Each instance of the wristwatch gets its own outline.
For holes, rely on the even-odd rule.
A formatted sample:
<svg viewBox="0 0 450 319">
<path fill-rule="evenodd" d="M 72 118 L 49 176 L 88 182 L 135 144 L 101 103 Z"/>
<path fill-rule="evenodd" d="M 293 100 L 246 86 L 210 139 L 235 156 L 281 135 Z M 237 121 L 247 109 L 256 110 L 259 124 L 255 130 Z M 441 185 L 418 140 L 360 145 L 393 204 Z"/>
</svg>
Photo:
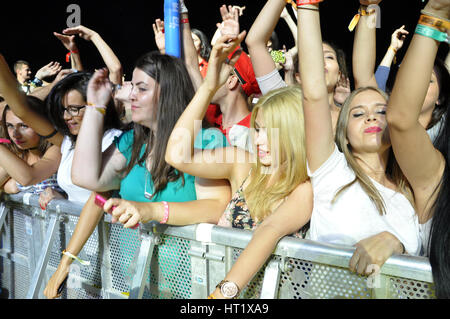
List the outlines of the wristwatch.
<svg viewBox="0 0 450 319">
<path fill-rule="evenodd" d="M 215 287 L 218 288 L 219 288 L 223 296 L 228 299 L 235 299 L 239 294 L 240 290 L 237 284 L 234 283 L 227 280 L 223 280 Z"/>
</svg>

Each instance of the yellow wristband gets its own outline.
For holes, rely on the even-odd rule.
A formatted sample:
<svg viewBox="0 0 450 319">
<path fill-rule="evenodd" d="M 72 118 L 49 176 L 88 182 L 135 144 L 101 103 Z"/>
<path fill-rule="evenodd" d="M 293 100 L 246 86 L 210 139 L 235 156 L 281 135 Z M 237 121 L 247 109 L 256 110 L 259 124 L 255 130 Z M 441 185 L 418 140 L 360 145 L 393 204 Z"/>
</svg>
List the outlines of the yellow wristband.
<svg viewBox="0 0 450 319">
<path fill-rule="evenodd" d="M 65 250 L 61 253 L 64 255 L 72 259 L 73 260 L 77 260 L 81 265 L 88 266 L 90 265 L 90 262 L 88 261 L 83 260 L 76 256 L 70 253 Z"/>
</svg>

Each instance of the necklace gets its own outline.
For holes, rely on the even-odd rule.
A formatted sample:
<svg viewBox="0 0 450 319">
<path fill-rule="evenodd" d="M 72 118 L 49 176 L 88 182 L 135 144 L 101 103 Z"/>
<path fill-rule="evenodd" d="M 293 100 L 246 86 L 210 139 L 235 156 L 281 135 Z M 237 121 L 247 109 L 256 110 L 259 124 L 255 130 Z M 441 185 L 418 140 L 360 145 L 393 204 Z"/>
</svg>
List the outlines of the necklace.
<svg viewBox="0 0 450 319">
<path fill-rule="evenodd" d="M 149 200 L 151 200 L 153 196 L 153 194 L 148 192 L 147 191 L 148 176 L 149 174 L 146 163 L 145 165 L 145 179 L 144 184 L 145 182 L 144 193 L 144 197 Z"/>
</svg>

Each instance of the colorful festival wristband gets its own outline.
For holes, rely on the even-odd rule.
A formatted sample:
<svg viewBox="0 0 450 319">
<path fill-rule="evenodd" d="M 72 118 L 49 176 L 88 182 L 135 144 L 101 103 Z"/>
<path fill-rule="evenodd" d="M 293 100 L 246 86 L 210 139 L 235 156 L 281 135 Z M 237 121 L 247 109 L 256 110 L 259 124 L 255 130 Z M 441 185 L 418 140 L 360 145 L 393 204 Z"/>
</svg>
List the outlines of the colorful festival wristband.
<svg viewBox="0 0 450 319">
<path fill-rule="evenodd" d="M 448 43 L 448 35 L 446 32 L 442 32 L 438 30 L 428 26 L 420 24 L 418 24 L 415 33 L 427 37 L 431 38 L 439 42 L 444 42 Z"/>
<path fill-rule="evenodd" d="M 189 19 L 187 18 L 183 19 L 181 19 L 181 24 L 185 24 L 189 23 Z"/>
<path fill-rule="evenodd" d="M 0 144 L 12 144 L 12 142 L 8 139 L 0 138 Z"/>
<path fill-rule="evenodd" d="M 106 115 L 106 111 L 107 107 L 105 106 L 101 106 L 95 105 L 91 103 L 89 103 L 88 102 L 87 107 L 95 109 L 97 111 L 103 115 Z"/>
<path fill-rule="evenodd" d="M 360 7 L 357 14 L 354 16 L 350 23 L 348 28 L 350 32 L 354 32 L 353 31 L 359 22 L 361 16 L 369 16 L 375 13 L 376 11 L 375 9 L 368 11 Z"/>
<path fill-rule="evenodd" d="M 446 32 L 449 28 L 450 30 L 450 22 L 442 19 L 431 16 L 425 14 L 421 14 L 420 18 L 418 23 L 422 25 L 434 28 L 441 32 Z"/>
<path fill-rule="evenodd" d="M 296 2 L 297 6 L 307 5 L 312 4 L 317 4 L 323 1 L 324 0 L 297 0 Z"/>
</svg>

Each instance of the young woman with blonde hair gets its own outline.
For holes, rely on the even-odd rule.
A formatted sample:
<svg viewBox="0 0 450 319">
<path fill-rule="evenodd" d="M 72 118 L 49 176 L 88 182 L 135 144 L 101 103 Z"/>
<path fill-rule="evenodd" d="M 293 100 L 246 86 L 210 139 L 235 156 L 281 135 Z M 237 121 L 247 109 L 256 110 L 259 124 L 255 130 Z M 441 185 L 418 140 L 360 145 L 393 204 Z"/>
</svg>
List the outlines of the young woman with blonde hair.
<svg viewBox="0 0 450 319">
<path fill-rule="evenodd" d="M 220 220 L 218 225 L 251 230 L 255 230 L 252 239 L 223 281 L 217 287 L 210 298 L 236 298 L 240 291 L 252 278 L 272 253 L 278 242 L 282 237 L 298 232 L 309 220 L 312 209 L 312 190 L 306 174 L 306 153 L 304 149 L 304 139 L 301 91 L 298 87 L 283 88 L 269 93 L 260 100 L 253 111 L 251 126 L 254 130 L 254 142 L 257 156 L 256 160 L 246 151 L 233 147 L 216 150 L 209 150 L 193 153 L 194 136 L 196 131 L 195 122 L 202 119 L 213 96 L 233 70 L 231 65 L 238 59 L 235 55 L 230 63 L 224 63 L 229 55 L 244 38 L 245 32 L 236 37 L 228 35 L 221 37 L 215 45 L 211 54 L 207 76 L 176 125 L 169 140 L 166 153 L 166 161 L 178 169 L 198 177 L 210 179 L 227 179 L 231 186 L 233 197 Z M 186 151 L 180 153 L 180 148 Z"/>
</svg>

